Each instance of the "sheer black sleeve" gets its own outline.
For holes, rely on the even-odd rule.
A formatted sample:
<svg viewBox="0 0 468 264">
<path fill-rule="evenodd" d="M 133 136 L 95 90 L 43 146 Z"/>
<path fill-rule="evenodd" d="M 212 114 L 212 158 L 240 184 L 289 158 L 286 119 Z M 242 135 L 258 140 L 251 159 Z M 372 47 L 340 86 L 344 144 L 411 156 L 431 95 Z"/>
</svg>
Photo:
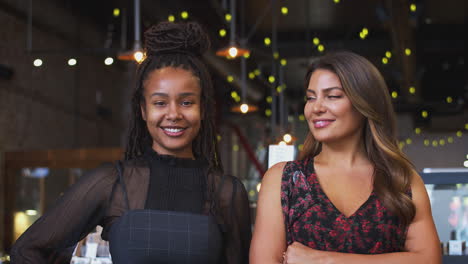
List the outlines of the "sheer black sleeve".
<svg viewBox="0 0 468 264">
<path fill-rule="evenodd" d="M 116 180 L 116 173 L 113 164 L 106 164 L 84 175 L 59 198 L 51 208 L 30 227 L 22 235 L 13 246 L 11 253 L 12 263 L 18 264 L 29 263 L 70 263 L 71 253 L 76 243 L 86 236 L 96 225 L 101 224 L 105 215 L 110 195 L 114 184 Z"/>
<path fill-rule="evenodd" d="M 225 255 L 227 264 L 243 264 L 248 263 L 249 251 L 251 239 L 251 222 L 249 204 L 247 193 L 243 184 L 235 177 L 229 176 L 225 176 L 224 185 L 221 192 L 221 202 L 224 219 L 226 226 L 225 242 L 224 255 Z"/>
</svg>

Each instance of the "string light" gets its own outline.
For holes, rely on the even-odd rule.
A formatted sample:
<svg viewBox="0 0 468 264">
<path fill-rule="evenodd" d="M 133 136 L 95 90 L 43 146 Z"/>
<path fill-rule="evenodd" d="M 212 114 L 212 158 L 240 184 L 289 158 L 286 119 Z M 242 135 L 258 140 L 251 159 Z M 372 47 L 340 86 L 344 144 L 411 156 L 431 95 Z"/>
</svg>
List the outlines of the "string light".
<svg viewBox="0 0 468 264">
<path fill-rule="evenodd" d="M 170 22 L 174 22 L 175 20 L 175 16 L 173 15 L 169 15 L 168 18 L 169 23 Z"/>
<path fill-rule="evenodd" d="M 267 109 L 265 110 L 265 114 L 267 117 L 271 116 L 272 113 L 271 109 Z"/>
<path fill-rule="evenodd" d="M 233 76 L 229 75 L 227 76 L 227 80 L 229 83 L 233 82 L 234 78 Z"/>
<path fill-rule="evenodd" d="M 421 128 L 415 128 L 415 132 L 417 135 L 421 134 Z"/>
<path fill-rule="evenodd" d="M 416 88 L 413 86 L 412 85 L 409 89 L 410 94 L 413 94 L 414 95 L 416 91 Z"/>
<path fill-rule="evenodd" d="M 233 147 L 233 151 L 235 152 L 239 151 L 239 146 L 236 144 L 234 144 Z"/>
<path fill-rule="evenodd" d="M 268 96 L 267 98 L 266 96 L 266 102 L 270 104 L 272 103 L 272 96 Z"/>
<path fill-rule="evenodd" d="M 412 12 L 416 12 L 417 8 L 416 4 L 412 3 L 411 5 L 410 3 L 410 11 Z"/>
<path fill-rule="evenodd" d="M 321 44 L 319 44 L 317 48 L 319 52 L 323 52 L 325 49 L 323 45 Z"/>
<path fill-rule="evenodd" d="M 388 58 L 387 57 L 383 57 L 382 59 L 382 63 L 384 64 L 388 64 Z"/>
<path fill-rule="evenodd" d="M 255 77 L 255 73 L 251 72 L 250 71 L 248 75 L 249 79 L 254 79 Z"/>
<path fill-rule="evenodd" d="M 255 75 L 258 76 L 262 73 L 261 72 L 259 69 L 255 69 L 254 72 Z"/>
<path fill-rule="evenodd" d="M 359 34 L 359 35 L 361 39 L 365 39 L 367 36 L 369 32 L 369 30 L 365 27 L 364 27 Z"/>
<path fill-rule="evenodd" d="M 396 91 L 392 91 L 391 95 L 392 97 L 392 98 L 396 99 L 398 97 L 398 93 Z"/>
<path fill-rule="evenodd" d="M 286 59 L 282 59 L 281 58 L 280 63 L 282 66 L 286 66 L 287 64 L 287 60 Z"/>
<path fill-rule="evenodd" d="M 219 35 L 222 37 L 225 37 L 227 33 L 228 32 L 224 29 L 220 29 L 219 31 Z"/>
<path fill-rule="evenodd" d="M 340 3 L 340 0 L 334 0 L 335 5 L 336 4 Z"/>
<path fill-rule="evenodd" d="M 139 51 L 138 51 L 136 52 L 135 52 L 133 56 L 136 62 L 137 61 L 139 63 L 140 63 L 144 60 L 144 56 L 143 52 Z"/>
<path fill-rule="evenodd" d="M 269 37 L 265 37 L 264 40 L 265 47 L 266 46 L 270 46 L 271 43 L 271 39 Z"/>
<path fill-rule="evenodd" d="M 386 51 L 385 55 L 389 60 L 391 58 L 392 54 L 390 51 Z"/>
<path fill-rule="evenodd" d="M 274 76 L 270 76 L 269 75 L 268 80 L 270 83 L 274 83 L 275 81 L 275 77 Z"/>
<path fill-rule="evenodd" d="M 421 113 L 421 115 L 423 118 L 427 118 L 428 116 L 428 112 L 425 110 L 424 109 Z"/>
<path fill-rule="evenodd" d="M 464 127 L 466 131 L 467 129 L 468 131 L 468 123 L 465 123 Z"/>
<path fill-rule="evenodd" d="M 454 141 L 453 137 L 448 137 L 447 140 L 448 143 L 453 143 Z"/>
<path fill-rule="evenodd" d="M 112 57 L 107 57 L 104 61 L 105 65 L 112 65 L 114 61 Z"/>
<path fill-rule="evenodd" d="M 457 131 L 456 134 L 456 136 L 460 138 L 460 136 L 461 138 L 463 134 L 462 131 Z"/>
<path fill-rule="evenodd" d="M 299 120 L 301 121 L 305 121 L 305 117 L 302 113 L 300 116 L 299 114 Z"/>
<path fill-rule="evenodd" d="M 410 56 L 412 52 L 411 49 L 407 48 L 405 50 L 405 54 L 408 56 Z"/>
<path fill-rule="evenodd" d="M 71 66 L 75 66 L 77 64 L 77 60 L 73 58 L 72 58 L 68 60 L 68 65 Z"/>
<path fill-rule="evenodd" d="M 273 55 L 274 59 L 278 59 L 279 57 L 279 52 L 274 52 Z"/>
<path fill-rule="evenodd" d="M 189 15 L 190 14 L 186 11 L 182 11 L 180 15 L 181 15 L 181 18 L 185 20 L 188 19 Z"/>
<path fill-rule="evenodd" d="M 236 91 L 232 91 L 231 93 L 231 97 L 234 98 L 238 97 L 238 95 Z"/>
<path fill-rule="evenodd" d="M 412 139 L 411 138 L 407 138 L 406 141 L 407 146 L 408 145 L 412 144 Z"/>
<path fill-rule="evenodd" d="M 232 15 L 228 13 L 226 14 L 225 15 L 225 20 L 228 22 L 230 22 L 232 18 Z"/>
<path fill-rule="evenodd" d="M 303 144 L 301 144 L 298 146 L 298 150 L 301 151 L 303 150 Z"/>
<path fill-rule="evenodd" d="M 446 99 L 447 104 L 448 103 L 452 103 L 453 102 L 453 98 L 450 96 L 449 95 Z"/>
<path fill-rule="evenodd" d="M 118 17 L 120 14 L 120 9 L 118 8 L 114 8 L 113 11 L 113 15 L 114 17 Z"/>
<path fill-rule="evenodd" d="M 427 139 L 426 138 L 423 142 L 423 143 L 425 146 L 429 146 L 430 145 L 430 141 Z"/>
<path fill-rule="evenodd" d="M 281 12 L 283 15 L 287 15 L 288 13 L 288 8 L 286 7 L 281 7 Z"/>
<path fill-rule="evenodd" d="M 42 66 L 43 62 L 41 59 L 36 59 L 33 61 L 33 65 L 36 67 L 38 67 Z"/>
<path fill-rule="evenodd" d="M 317 46 L 318 45 L 320 44 L 320 39 L 318 37 L 314 37 L 313 40 L 313 44 Z"/>
<path fill-rule="evenodd" d="M 247 59 L 250 58 L 250 52 L 247 52 L 242 56 Z"/>
</svg>

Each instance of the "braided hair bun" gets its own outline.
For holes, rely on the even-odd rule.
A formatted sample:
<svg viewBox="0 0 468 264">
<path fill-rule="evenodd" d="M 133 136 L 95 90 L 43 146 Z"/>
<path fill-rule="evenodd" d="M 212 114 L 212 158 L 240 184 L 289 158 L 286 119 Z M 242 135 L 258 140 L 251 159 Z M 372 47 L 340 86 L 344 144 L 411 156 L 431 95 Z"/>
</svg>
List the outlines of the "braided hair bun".
<svg viewBox="0 0 468 264">
<path fill-rule="evenodd" d="M 194 22 L 182 23 L 163 22 L 149 28 L 144 34 L 145 40 L 145 49 L 148 56 L 171 53 L 185 53 L 200 56 L 208 50 L 210 46 L 209 38 L 203 29 L 200 24 Z"/>
</svg>

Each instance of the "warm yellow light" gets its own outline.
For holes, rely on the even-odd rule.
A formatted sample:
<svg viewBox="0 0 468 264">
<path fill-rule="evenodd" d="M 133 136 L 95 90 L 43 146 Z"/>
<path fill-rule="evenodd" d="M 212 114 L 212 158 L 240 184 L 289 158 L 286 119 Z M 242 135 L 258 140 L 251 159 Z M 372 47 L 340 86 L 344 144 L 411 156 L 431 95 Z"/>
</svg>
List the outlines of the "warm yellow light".
<svg viewBox="0 0 468 264">
<path fill-rule="evenodd" d="M 302 145 L 304 144 L 300 144 L 298 147 L 298 150 L 301 151 L 302 151 L 304 146 Z"/>
<path fill-rule="evenodd" d="M 245 56 L 243 57 L 247 59 L 250 58 L 250 52 L 246 52 L 243 56 Z"/>
<path fill-rule="evenodd" d="M 258 192 L 260 192 L 261 187 L 261 183 L 258 183 L 256 186 L 257 193 Z"/>
<path fill-rule="evenodd" d="M 27 210 L 25 211 L 26 215 L 30 216 L 34 216 L 37 215 L 37 211 L 35 210 Z"/>
<path fill-rule="evenodd" d="M 365 35 L 368 35 L 369 32 L 367 28 L 364 27 L 361 32 Z"/>
<path fill-rule="evenodd" d="M 221 135 L 218 134 L 217 137 L 217 141 L 220 142 L 222 138 Z"/>
<path fill-rule="evenodd" d="M 425 110 L 424 109 L 421 113 L 421 115 L 423 118 L 427 118 L 428 116 L 428 112 Z"/>
<path fill-rule="evenodd" d="M 288 8 L 286 7 L 281 7 L 281 12 L 283 15 L 287 15 L 288 13 Z"/>
<path fill-rule="evenodd" d="M 254 79 L 255 77 L 255 73 L 251 72 L 250 71 L 248 75 L 249 79 Z"/>
<path fill-rule="evenodd" d="M 388 64 L 388 58 L 384 57 L 382 59 L 382 63 L 384 64 Z"/>
<path fill-rule="evenodd" d="M 410 11 L 412 12 L 416 12 L 417 8 L 416 4 L 412 3 L 411 5 L 410 3 Z"/>
<path fill-rule="evenodd" d="M 40 67 L 43 63 L 44 62 L 40 59 L 36 59 L 33 61 L 33 65 L 36 67 Z"/>
<path fill-rule="evenodd" d="M 278 93 L 281 93 L 283 89 L 282 85 L 278 86 L 277 87 L 276 89 Z"/>
<path fill-rule="evenodd" d="M 396 99 L 398 97 L 398 93 L 395 91 L 394 90 L 391 94 L 392 98 Z"/>
<path fill-rule="evenodd" d="M 433 140 L 432 142 L 432 146 L 435 147 L 439 146 L 438 145 L 438 141 L 437 140 Z"/>
<path fill-rule="evenodd" d="M 453 143 L 454 141 L 453 137 L 448 137 L 447 140 L 448 143 Z"/>
<path fill-rule="evenodd" d="M 287 64 L 287 60 L 286 59 L 282 59 L 281 58 L 280 63 L 282 66 L 286 66 Z"/>
<path fill-rule="evenodd" d="M 288 144 L 286 142 L 282 141 L 281 141 L 277 144 L 281 146 L 285 146 Z"/>
<path fill-rule="evenodd" d="M 273 55 L 274 59 L 278 59 L 279 57 L 279 53 L 278 52 L 274 52 Z"/>
<path fill-rule="evenodd" d="M 299 114 L 299 120 L 301 121 L 305 121 L 305 117 L 302 113 L 300 116 Z"/>
<path fill-rule="evenodd" d="M 222 37 L 225 37 L 227 33 L 228 32 L 224 29 L 220 29 L 219 31 L 219 35 Z"/>
<path fill-rule="evenodd" d="M 290 143 L 292 140 L 292 136 L 290 134 L 286 133 L 283 137 L 283 139 L 286 143 Z"/>
<path fill-rule="evenodd" d="M 444 146 L 445 144 L 445 140 L 444 139 L 440 139 L 439 141 L 439 145 Z"/>
<path fill-rule="evenodd" d="M 234 98 L 234 100 L 237 104 L 238 103 L 242 100 L 241 99 L 239 95 L 238 97 Z"/>
<path fill-rule="evenodd" d="M 232 18 L 232 15 L 228 13 L 226 14 L 225 15 L 225 20 L 228 22 L 230 22 Z"/>
<path fill-rule="evenodd" d="M 68 65 L 71 66 L 75 66 L 77 64 L 77 60 L 73 58 L 72 58 L 68 60 Z"/>
<path fill-rule="evenodd" d="M 118 17 L 120 14 L 120 9 L 118 8 L 114 8 L 113 11 L 113 15 L 114 17 Z"/>
<path fill-rule="evenodd" d="M 468 123 L 465 123 L 464 127 L 466 131 L 467 129 L 468 131 Z"/>
<path fill-rule="evenodd" d="M 468 168 L 468 160 L 467 160 L 466 161 L 465 160 L 463 164 L 465 165 L 463 166 Z"/>
<path fill-rule="evenodd" d="M 334 3 L 338 4 L 340 1 L 341 0 L 334 0 Z"/>
<path fill-rule="evenodd" d="M 181 14 L 180 13 L 182 19 L 188 19 L 189 15 L 190 14 L 186 11 L 182 11 Z"/>
<path fill-rule="evenodd" d="M 112 57 L 107 57 L 104 61 L 105 65 L 112 65 L 114 61 Z"/>
<path fill-rule="evenodd" d="M 361 39 L 365 39 L 366 37 L 366 35 L 362 32 L 360 32 L 359 35 Z"/>
<path fill-rule="evenodd" d="M 233 83 L 234 77 L 230 75 L 229 75 L 227 77 L 227 81 L 231 83 L 232 81 Z"/>
<path fill-rule="evenodd" d="M 406 141 L 407 146 L 408 145 L 412 144 L 412 139 L 411 138 L 407 138 Z"/>
<path fill-rule="evenodd" d="M 317 48 L 319 52 L 323 52 L 325 50 L 324 45 L 320 44 L 319 44 Z"/>
<path fill-rule="evenodd" d="M 462 131 L 457 131 L 456 134 L 457 137 L 462 137 L 463 134 Z"/>
<path fill-rule="evenodd" d="M 229 48 L 228 52 L 231 57 L 235 58 L 237 56 L 238 52 L 237 48 L 236 47 L 232 47 L 230 48 Z"/>
<path fill-rule="evenodd" d="M 385 56 L 390 59 L 392 55 L 393 54 L 389 51 L 386 51 Z"/>
<path fill-rule="evenodd" d="M 268 96 L 267 98 L 266 96 L 266 102 L 268 103 L 272 103 L 272 96 Z"/>
<path fill-rule="evenodd" d="M 450 96 L 449 95 L 446 99 L 447 104 L 448 103 L 452 103 L 453 102 L 453 98 Z"/>
<path fill-rule="evenodd" d="M 398 145 L 401 151 L 401 148 L 402 150 L 405 145 L 405 143 L 401 141 L 398 143 Z"/>
<path fill-rule="evenodd" d="M 319 45 L 320 43 L 320 41 L 318 37 L 314 37 L 313 40 L 314 45 Z"/>
<path fill-rule="evenodd" d="M 272 113 L 271 109 L 267 109 L 265 110 L 265 114 L 267 117 L 271 116 Z"/>
<path fill-rule="evenodd" d="M 274 83 L 275 81 L 275 77 L 274 76 L 270 76 L 269 75 L 268 80 L 270 83 Z"/>
<path fill-rule="evenodd" d="M 238 97 L 238 95 L 236 91 L 232 91 L 231 93 L 231 97 L 234 98 Z"/>
<path fill-rule="evenodd" d="M 410 56 L 412 52 L 411 49 L 407 48 L 405 50 L 405 54 L 408 56 Z"/>
<path fill-rule="evenodd" d="M 430 141 L 427 139 L 426 138 L 423 142 L 425 146 L 429 146 L 430 145 Z"/>
<path fill-rule="evenodd" d="M 245 114 L 246 113 L 249 111 L 249 106 L 246 104 L 242 104 L 240 107 L 240 111 Z"/>
<path fill-rule="evenodd" d="M 233 151 L 235 152 L 239 151 L 239 146 L 236 144 L 234 144 L 233 147 Z"/>
<path fill-rule="evenodd" d="M 421 128 L 415 128 L 415 133 L 419 135 L 421 132 Z"/>
<path fill-rule="evenodd" d="M 173 15 L 169 15 L 168 18 L 169 23 L 170 22 L 174 22 L 175 20 L 175 16 Z"/>
<path fill-rule="evenodd" d="M 135 61 L 137 61 L 139 63 L 143 61 L 144 57 L 144 56 L 143 52 L 139 51 L 138 51 L 134 53 L 134 57 Z"/>
<path fill-rule="evenodd" d="M 264 38 L 264 43 L 266 46 L 270 46 L 271 42 L 271 39 L 269 37 L 265 37 L 267 38 Z"/>
<path fill-rule="evenodd" d="M 411 94 L 415 94 L 416 90 L 416 88 L 412 86 L 409 88 L 410 95 Z"/>
<path fill-rule="evenodd" d="M 261 72 L 259 69 L 255 69 L 254 72 L 255 75 L 258 76 L 262 73 Z"/>
</svg>

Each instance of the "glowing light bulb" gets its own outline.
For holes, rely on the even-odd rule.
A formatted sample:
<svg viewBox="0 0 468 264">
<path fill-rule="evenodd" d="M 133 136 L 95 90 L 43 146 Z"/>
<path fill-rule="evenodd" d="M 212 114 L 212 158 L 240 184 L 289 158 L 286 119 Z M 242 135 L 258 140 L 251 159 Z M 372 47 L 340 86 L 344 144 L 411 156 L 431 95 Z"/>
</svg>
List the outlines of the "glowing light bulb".
<svg viewBox="0 0 468 264">
<path fill-rule="evenodd" d="M 409 88 L 410 95 L 411 94 L 415 94 L 416 90 L 416 88 L 412 86 Z"/>
<path fill-rule="evenodd" d="M 271 116 L 272 113 L 271 109 L 267 109 L 265 110 L 265 114 L 267 117 Z"/>
<path fill-rule="evenodd" d="M 424 109 L 421 113 L 421 115 L 423 118 L 427 118 L 428 116 L 428 112 L 425 110 Z"/>
<path fill-rule="evenodd" d="M 281 146 L 285 146 L 288 144 L 286 142 L 282 141 L 281 141 L 277 144 Z"/>
<path fill-rule="evenodd" d="M 225 20 L 228 22 L 230 22 L 232 18 L 232 15 L 228 13 L 226 14 L 225 15 Z"/>
<path fill-rule="evenodd" d="M 139 63 L 143 61 L 144 56 L 143 52 L 139 51 L 138 51 L 134 53 L 134 57 L 135 61 L 137 61 Z"/>
<path fill-rule="evenodd" d="M 221 37 L 225 37 L 227 33 L 225 29 L 221 29 L 219 30 L 219 34 Z"/>
<path fill-rule="evenodd" d="M 446 99 L 447 104 L 448 103 L 452 103 L 453 102 L 453 98 L 450 96 L 449 95 Z"/>
<path fill-rule="evenodd" d="M 281 12 L 283 15 L 287 15 L 288 13 L 288 8 L 286 7 L 281 7 Z"/>
<path fill-rule="evenodd" d="M 169 15 L 168 18 L 169 23 L 170 22 L 174 22 L 175 20 L 175 16 L 173 15 Z"/>
<path fill-rule="evenodd" d="M 113 11 L 113 15 L 114 17 L 118 17 L 120 14 L 120 9 L 118 8 L 114 8 Z"/>
<path fill-rule="evenodd" d="M 33 61 L 33 65 L 36 67 L 38 67 L 42 66 L 43 62 L 41 59 L 36 59 Z"/>
<path fill-rule="evenodd" d="M 246 104 L 242 104 L 240 107 L 240 111 L 245 114 L 246 113 L 248 112 L 249 108 L 250 107 Z"/>
<path fill-rule="evenodd" d="M 405 50 L 405 54 L 408 56 L 410 56 L 412 52 L 411 49 L 407 48 Z"/>
<path fill-rule="evenodd" d="M 227 81 L 229 82 L 233 82 L 234 78 L 233 76 L 229 75 L 227 77 Z"/>
<path fill-rule="evenodd" d="M 181 18 L 185 20 L 186 19 L 188 19 L 189 15 L 187 11 L 182 11 L 181 14 Z"/>
<path fill-rule="evenodd" d="M 387 57 L 383 57 L 382 59 L 382 63 L 384 64 L 388 64 L 388 58 Z"/>
<path fill-rule="evenodd" d="M 266 46 L 270 46 L 271 42 L 271 39 L 269 37 L 265 37 L 267 38 L 264 38 L 264 43 Z"/>
<path fill-rule="evenodd" d="M 393 54 L 389 51 L 386 51 L 385 56 L 390 59 L 392 55 Z"/>
<path fill-rule="evenodd" d="M 314 37 L 313 40 L 314 45 L 319 45 L 320 43 L 320 41 L 318 37 Z"/>
<path fill-rule="evenodd" d="M 282 59 L 281 58 L 280 63 L 282 66 L 286 66 L 287 64 L 287 60 L 286 59 Z"/>
<path fill-rule="evenodd" d="M 290 143 L 292 140 L 292 136 L 291 135 L 287 133 L 287 135 L 286 133 L 283 137 L 283 139 L 286 143 Z"/>
<path fill-rule="evenodd" d="M 392 98 L 396 99 L 398 97 L 398 93 L 395 91 L 394 90 L 391 94 Z"/>
<path fill-rule="evenodd" d="M 230 56 L 234 58 L 235 57 L 236 57 L 238 53 L 238 49 L 236 47 L 233 47 L 229 48 L 228 52 Z"/>
<path fill-rule="evenodd" d="M 319 52 L 323 52 L 325 50 L 324 45 L 320 44 L 319 44 L 317 48 Z"/>
<path fill-rule="evenodd" d="M 71 66 L 75 66 L 77 64 L 77 60 L 73 58 L 72 58 L 68 60 L 68 65 Z"/>
<path fill-rule="evenodd" d="M 112 65 L 114 61 L 112 57 L 107 57 L 104 61 L 105 65 Z"/>
<path fill-rule="evenodd" d="M 275 77 L 274 76 L 270 76 L 269 75 L 268 80 L 270 83 L 274 83 L 275 81 Z"/>
<path fill-rule="evenodd" d="M 419 135 L 421 132 L 421 128 L 415 128 L 415 133 Z"/>
</svg>

